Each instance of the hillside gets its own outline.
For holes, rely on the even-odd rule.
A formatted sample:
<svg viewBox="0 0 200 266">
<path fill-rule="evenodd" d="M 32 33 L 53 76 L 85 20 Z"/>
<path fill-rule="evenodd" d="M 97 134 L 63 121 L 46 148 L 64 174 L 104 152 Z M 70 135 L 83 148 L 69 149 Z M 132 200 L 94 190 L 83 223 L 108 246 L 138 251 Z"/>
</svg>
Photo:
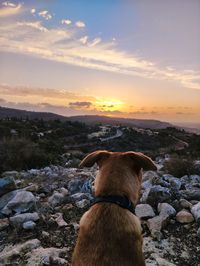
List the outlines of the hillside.
<svg viewBox="0 0 200 266">
<path fill-rule="evenodd" d="M 77 121 L 82 122 L 88 124 L 107 124 L 114 125 L 133 126 L 141 128 L 145 128 L 158 129 L 170 127 L 172 126 L 170 123 L 164 122 L 158 120 L 140 119 L 117 118 L 103 116 L 92 115 L 86 116 L 75 116 L 67 117 L 52 113 L 42 112 L 37 112 L 22 110 L 15 109 L 3 107 L 0 107 L 0 119 L 6 118 L 10 118 L 27 119 L 27 118 L 31 120 L 34 119 L 53 120 L 57 120 L 66 121 L 64 120 Z"/>
</svg>

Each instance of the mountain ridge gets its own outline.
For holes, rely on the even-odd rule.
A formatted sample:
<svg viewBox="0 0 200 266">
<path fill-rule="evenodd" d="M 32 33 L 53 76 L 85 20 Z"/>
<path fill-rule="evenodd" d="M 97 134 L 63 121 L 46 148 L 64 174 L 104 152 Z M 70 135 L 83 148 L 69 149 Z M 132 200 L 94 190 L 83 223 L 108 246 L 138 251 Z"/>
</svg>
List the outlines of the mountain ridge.
<svg viewBox="0 0 200 266">
<path fill-rule="evenodd" d="M 0 106 L 0 119 L 10 118 L 27 119 L 27 118 L 31 120 L 35 119 L 52 120 L 71 121 L 75 121 L 82 122 L 86 124 L 98 124 L 96 123 L 104 124 L 117 125 L 130 126 L 134 126 L 142 128 L 151 128 L 158 129 L 170 127 L 174 126 L 172 124 L 154 119 L 141 119 L 129 118 L 113 117 L 96 115 L 64 116 L 49 112 L 40 112 L 23 110 L 11 108 L 3 107 Z"/>
</svg>

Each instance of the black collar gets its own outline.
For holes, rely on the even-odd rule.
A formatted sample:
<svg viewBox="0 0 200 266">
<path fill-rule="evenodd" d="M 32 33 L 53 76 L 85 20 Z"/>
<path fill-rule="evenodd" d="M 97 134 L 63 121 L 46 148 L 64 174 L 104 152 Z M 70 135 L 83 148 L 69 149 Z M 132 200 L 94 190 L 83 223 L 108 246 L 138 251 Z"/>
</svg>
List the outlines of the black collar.
<svg viewBox="0 0 200 266">
<path fill-rule="evenodd" d="M 113 196 L 105 196 L 95 197 L 91 205 L 92 207 L 95 204 L 103 202 L 112 203 L 113 203 L 119 206 L 128 210 L 134 214 L 135 214 L 135 209 L 133 203 L 127 198 L 129 197 L 123 196 L 111 195 Z"/>
</svg>

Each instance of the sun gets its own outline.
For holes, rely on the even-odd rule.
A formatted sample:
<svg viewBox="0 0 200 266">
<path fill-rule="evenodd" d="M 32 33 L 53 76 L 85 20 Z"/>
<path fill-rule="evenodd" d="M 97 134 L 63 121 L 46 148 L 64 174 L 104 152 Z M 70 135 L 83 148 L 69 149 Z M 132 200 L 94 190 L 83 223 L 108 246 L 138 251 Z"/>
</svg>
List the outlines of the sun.
<svg viewBox="0 0 200 266">
<path fill-rule="evenodd" d="M 95 105 L 98 110 L 105 111 L 116 111 L 116 110 L 120 111 L 122 108 L 124 104 L 121 100 L 114 99 L 110 99 L 100 98 L 95 102 Z"/>
</svg>

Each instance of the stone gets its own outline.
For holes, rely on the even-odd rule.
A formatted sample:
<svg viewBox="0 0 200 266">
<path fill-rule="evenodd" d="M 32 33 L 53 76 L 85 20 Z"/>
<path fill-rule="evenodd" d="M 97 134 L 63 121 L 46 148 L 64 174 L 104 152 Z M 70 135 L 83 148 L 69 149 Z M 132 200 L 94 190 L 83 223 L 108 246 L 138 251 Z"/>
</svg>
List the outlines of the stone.
<svg viewBox="0 0 200 266">
<path fill-rule="evenodd" d="M 88 193 L 77 193 L 70 196 L 70 197 L 72 201 L 80 201 L 84 199 L 91 200 L 94 198 Z"/>
<path fill-rule="evenodd" d="M 12 176 L 8 176 L 6 177 L 0 178 L 0 197 L 7 193 L 16 189 L 16 186 L 14 178 Z"/>
<path fill-rule="evenodd" d="M 36 223 L 32 221 L 26 221 L 28 222 L 24 222 L 23 225 L 22 225 L 25 230 L 32 230 L 36 227 Z"/>
<path fill-rule="evenodd" d="M 0 219 L 0 231 L 2 231 L 8 227 L 9 227 L 9 222 L 8 218 L 3 218 L 5 219 Z"/>
<path fill-rule="evenodd" d="M 147 196 L 146 203 L 147 203 L 154 207 L 154 206 L 156 207 L 158 203 L 166 202 L 170 201 L 171 195 L 170 190 L 167 188 L 163 187 L 159 185 L 154 185 L 150 190 Z"/>
<path fill-rule="evenodd" d="M 164 216 L 158 215 L 160 216 L 157 216 L 147 220 L 147 225 L 151 233 L 152 237 L 158 240 L 158 242 L 161 238 L 162 237 L 161 230 L 162 229 L 166 226 L 169 220 L 169 217 L 168 216 Z"/>
<path fill-rule="evenodd" d="M 40 266 L 51 265 L 69 265 L 67 261 L 63 259 L 60 258 L 60 255 L 63 254 L 67 254 L 68 252 L 67 248 L 64 248 L 60 249 L 52 247 L 48 248 L 44 248 L 40 247 L 34 250 L 33 250 L 27 254 L 26 253 L 27 261 L 27 265 L 36 265 Z"/>
<path fill-rule="evenodd" d="M 200 222 L 200 202 L 196 204 L 191 208 L 191 213 L 192 213 L 195 219 L 199 224 Z"/>
<path fill-rule="evenodd" d="M 37 192 L 39 188 L 37 184 L 32 184 L 30 185 L 23 190 L 25 190 L 31 192 Z"/>
<path fill-rule="evenodd" d="M 1 252 L 0 253 L 0 265 L 14 265 L 10 263 L 15 256 L 24 256 L 24 252 L 32 252 L 33 250 L 39 248 L 41 244 L 39 240 L 37 239 L 31 239 L 33 240 L 29 240 L 22 244 L 18 244 L 13 246 L 9 246 L 5 247 L 3 251 Z M 32 265 L 34 264 L 29 264 Z"/>
<path fill-rule="evenodd" d="M 63 194 L 58 192 L 54 192 L 52 196 L 50 197 L 49 197 L 48 201 L 51 207 L 52 205 L 53 209 L 54 207 L 59 206 L 64 202 L 64 196 Z"/>
<path fill-rule="evenodd" d="M 13 211 L 16 213 L 22 213 L 26 212 L 30 210 L 35 210 L 37 201 L 34 195 L 30 192 L 21 190 L 17 190 L 16 194 L 14 196 L 11 200 L 9 200 L 5 207 L 1 210 L 2 213 L 8 215 L 10 215 Z"/>
<path fill-rule="evenodd" d="M 174 189 L 179 190 L 181 187 L 182 183 L 180 179 L 175 177 L 170 177 L 169 180 L 170 185 L 172 189 Z"/>
<path fill-rule="evenodd" d="M 63 214 L 61 213 L 56 213 L 57 218 L 56 216 L 55 220 L 58 225 L 58 227 L 61 227 L 59 228 L 63 227 L 68 226 L 68 225 L 65 220 L 64 221 Z"/>
<path fill-rule="evenodd" d="M 187 209 L 191 209 L 193 205 L 188 201 L 185 199 L 180 199 L 179 203 L 182 208 Z"/>
<path fill-rule="evenodd" d="M 143 182 L 148 180 L 152 181 L 156 176 L 156 178 L 159 177 L 157 173 L 158 172 L 151 171 L 148 171 L 144 172 L 144 173 L 142 177 L 142 180 Z"/>
<path fill-rule="evenodd" d="M 181 197 L 186 199 L 190 201 L 191 200 L 195 200 L 200 201 L 200 188 L 196 187 L 191 187 L 193 188 L 190 188 L 186 190 L 180 190 L 180 193 Z"/>
<path fill-rule="evenodd" d="M 86 199 L 82 199 L 81 201 L 78 201 L 75 203 L 78 208 L 83 208 L 87 207 L 90 203 L 90 201 Z"/>
<path fill-rule="evenodd" d="M 155 214 L 153 208 L 148 204 L 138 204 L 135 209 L 135 213 L 137 217 L 138 216 L 140 218 L 151 218 L 155 216 Z"/>
<path fill-rule="evenodd" d="M 156 261 L 159 266 L 176 266 L 176 264 L 172 263 L 165 259 L 160 257 L 159 255 L 155 254 L 154 254 L 153 258 L 154 257 Z"/>
<path fill-rule="evenodd" d="M 197 231 L 197 236 L 200 240 L 200 226 Z"/>
<path fill-rule="evenodd" d="M 153 186 L 150 180 L 146 180 L 146 181 L 142 183 L 141 188 L 143 190 L 149 189 Z"/>
<path fill-rule="evenodd" d="M 9 218 L 10 224 L 15 227 L 19 227 L 18 228 L 22 226 L 22 224 L 28 221 L 34 221 L 34 222 L 39 220 L 39 216 L 37 212 L 33 212 L 35 213 L 29 213 L 19 214 Z"/>
<path fill-rule="evenodd" d="M 181 223 L 190 223 L 194 221 L 194 218 L 192 214 L 186 210 L 181 210 L 181 211 L 177 213 L 176 218 L 177 221 Z"/>
<path fill-rule="evenodd" d="M 159 203 L 158 205 L 158 209 L 159 215 L 168 217 L 172 217 L 176 215 L 176 211 L 170 204 L 166 203 Z"/>
<path fill-rule="evenodd" d="M 17 171 L 7 171 L 3 173 L 2 176 L 3 177 L 12 177 L 16 178 L 19 174 L 19 172 Z"/>
</svg>

